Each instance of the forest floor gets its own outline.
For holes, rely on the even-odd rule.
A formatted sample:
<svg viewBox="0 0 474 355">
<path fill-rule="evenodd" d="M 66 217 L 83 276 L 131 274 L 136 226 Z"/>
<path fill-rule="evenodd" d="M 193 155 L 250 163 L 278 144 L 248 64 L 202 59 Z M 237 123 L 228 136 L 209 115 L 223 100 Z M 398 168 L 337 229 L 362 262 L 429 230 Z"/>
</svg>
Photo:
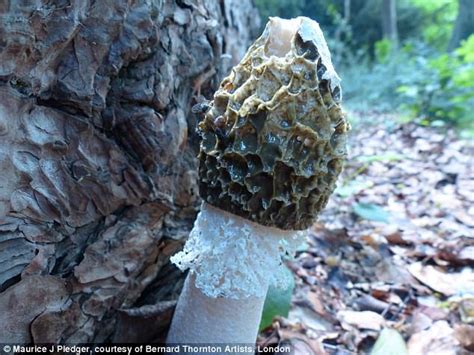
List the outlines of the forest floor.
<svg viewBox="0 0 474 355">
<path fill-rule="evenodd" d="M 296 277 L 289 317 L 276 318 L 271 326 L 261 333 L 258 344 L 290 343 L 296 354 L 351 354 L 355 353 L 390 354 L 459 354 L 474 352 L 474 186 L 473 161 L 474 145 L 470 141 L 458 139 L 453 131 L 418 126 L 413 123 L 396 124 L 393 116 L 373 117 L 380 124 L 358 125 L 352 131 L 348 161 L 338 187 L 326 209 L 309 233 L 307 249 L 299 253 L 288 265 Z"/>
</svg>

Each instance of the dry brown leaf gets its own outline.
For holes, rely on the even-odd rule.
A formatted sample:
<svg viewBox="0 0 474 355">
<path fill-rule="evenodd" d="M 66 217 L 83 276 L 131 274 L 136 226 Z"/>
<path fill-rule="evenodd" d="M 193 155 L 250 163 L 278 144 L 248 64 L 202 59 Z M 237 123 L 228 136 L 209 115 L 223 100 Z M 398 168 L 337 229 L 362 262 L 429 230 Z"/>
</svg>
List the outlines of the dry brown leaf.
<svg viewBox="0 0 474 355">
<path fill-rule="evenodd" d="M 322 355 L 328 355 L 322 344 L 319 340 L 313 339 L 302 333 L 290 330 L 283 329 L 279 329 L 278 333 L 280 337 L 280 346 L 286 343 L 290 343 L 294 354 Z"/>
<path fill-rule="evenodd" d="M 465 272 L 453 273 L 445 273 L 430 265 L 425 266 L 420 262 L 409 265 L 408 269 L 412 275 L 425 285 L 436 291 L 448 296 L 464 292 L 471 292 L 474 288 L 474 272 L 466 268 Z"/>
<path fill-rule="evenodd" d="M 346 325 L 354 326 L 360 329 L 379 330 L 385 325 L 385 320 L 380 314 L 370 311 L 362 311 L 362 312 L 346 310 L 347 311 L 340 311 L 337 313 L 337 317 L 341 323 L 344 329 Z"/>
<path fill-rule="evenodd" d="M 318 314 L 326 318 L 328 317 L 328 315 L 322 302 L 319 295 L 317 293 L 313 292 L 309 292 L 307 296 L 307 299 L 311 306 L 314 311 Z"/>
<path fill-rule="evenodd" d="M 310 309 L 305 307 L 299 307 L 297 306 L 290 310 L 288 317 L 288 320 L 291 322 L 301 323 L 312 329 L 317 330 L 326 330 L 330 329 L 330 324 L 320 316 Z"/>
<path fill-rule="evenodd" d="M 408 234 L 403 234 L 399 231 L 393 233 L 385 235 L 386 240 L 391 244 L 398 245 L 404 245 L 404 246 L 413 244 L 412 240 L 409 240 L 413 238 L 406 238 Z"/>
<path fill-rule="evenodd" d="M 469 351 L 474 352 L 474 326 L 463 324 L 459 325 L 454 325 L 454 335 L 456 338 L 465 349 Z"/>
<path fill-rule="evenodd" d="M 416 309 L 413 314 L 411 320 L 410 329 L 410 333 L 417 333 L 427 329 L 433 324 L 433 320 L 420 309 Z"/>
<path fill-rule="evenodd" d="M 456 355 L 459 351 L 459 341 L 455 338 L 453 330 L 446 321 L 436 321 L 429 329 L 413 334 L 408 342 L 408 349 L 409 355 L 422 355 L 426 354 L 447 355 Z"/>
<path fill-rule="evenodd" d="M 447 319 L 449 313 L 448 310 L 436 307 L 428 306 L 422 306 L 419 308 L 423 314 L 427 316 L 432 320 L 434 321 L 445 320 Z"/>
<path fill-rule="evenodd" d="M 474 263 L 474 245 L 463 245 L 463 243 L 458 240 L 449 243 L 443 244 L 437 249 L 439 249 L 436 256 L 438 258 L 447 261 L 450 265 L 455 266 L 468 265 Z"/>
</svg>

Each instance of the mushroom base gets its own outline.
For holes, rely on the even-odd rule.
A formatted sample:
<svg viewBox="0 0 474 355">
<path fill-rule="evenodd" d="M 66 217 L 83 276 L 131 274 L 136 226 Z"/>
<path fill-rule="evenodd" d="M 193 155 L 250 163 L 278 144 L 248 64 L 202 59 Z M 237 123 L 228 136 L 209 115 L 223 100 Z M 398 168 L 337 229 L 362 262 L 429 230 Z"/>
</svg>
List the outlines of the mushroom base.
<svg viewBox="0 0 474 355">
<path fill-rule="evenodd" d="M 167 340 L 167 344 L 198 344 L 219 345 L 224 350 L 224 346 L 238 343 L 242 345 L 254 346 L 257 335 L 265 297 L 251 297 L 239 300 L 224 298 L 212 298 L 207 296 L 195 286 L 195 277 L 191 271 L 188 275 L 177 305 Z M 233 352 L 224 352 L 229 355 Z"/>
</svg>

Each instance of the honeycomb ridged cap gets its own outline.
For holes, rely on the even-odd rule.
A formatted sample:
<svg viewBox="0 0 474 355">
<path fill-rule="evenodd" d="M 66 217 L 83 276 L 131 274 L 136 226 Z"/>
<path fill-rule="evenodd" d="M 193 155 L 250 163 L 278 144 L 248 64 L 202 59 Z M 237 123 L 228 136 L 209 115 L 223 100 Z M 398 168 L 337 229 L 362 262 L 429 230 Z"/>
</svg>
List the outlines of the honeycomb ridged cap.
<svg viewBox="0 0 474 355">
<path fill-rule="evenodd" d="M 265 226 L 270 226 L 286 230 L 303 230 L 313 224 L 333 191 L 346 154 L 346 138 L 349 127 L 340 105 L 341 93 L 340 80 L 332 65 L 329 51 L 319 26 L 315 21 L 304 17 L 299 17 L 291 20 L 271 18 L 261 37 L 251 46 L 242 60 L 222 82 L 220 87 L 198 127 L 198 131 L 202 138 L 199 155 L 199 183 L 200 195 L 207 203 Z"/>
</svg>

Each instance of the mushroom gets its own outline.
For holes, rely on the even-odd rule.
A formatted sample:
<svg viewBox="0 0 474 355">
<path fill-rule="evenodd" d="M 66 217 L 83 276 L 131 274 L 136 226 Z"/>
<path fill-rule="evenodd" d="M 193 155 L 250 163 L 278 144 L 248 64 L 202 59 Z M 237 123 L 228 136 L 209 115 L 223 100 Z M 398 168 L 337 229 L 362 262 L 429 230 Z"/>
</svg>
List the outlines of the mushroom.
<svg viewBox="0 0 474 355">
<path fill-rule="evenodd" d="M 167 339 L 167 343 L 255 343 L 264 302 L 269 283 L 285 287 L 288 280 L 284 277 L 282 257 L 293 254 L 304 239 L 304 230 L 313 224 L 334 189 L 346 153 L 345 142 L 349 127 L 340 105 L 341 94 L 340 80 L 332 65 L 328 48 L 318 23 L 305 16 L 289 20 L 271 18 L 262 34 L 248 50 L 243 59 L 222 82 L 198 127 L 202 140 L 199 155 L 199 191 L 203 201 L 202 206 L 183 251 L 173 256 L 171 261 L 183 270 L 190 270 L 179 298 Z"/>
</svg>

